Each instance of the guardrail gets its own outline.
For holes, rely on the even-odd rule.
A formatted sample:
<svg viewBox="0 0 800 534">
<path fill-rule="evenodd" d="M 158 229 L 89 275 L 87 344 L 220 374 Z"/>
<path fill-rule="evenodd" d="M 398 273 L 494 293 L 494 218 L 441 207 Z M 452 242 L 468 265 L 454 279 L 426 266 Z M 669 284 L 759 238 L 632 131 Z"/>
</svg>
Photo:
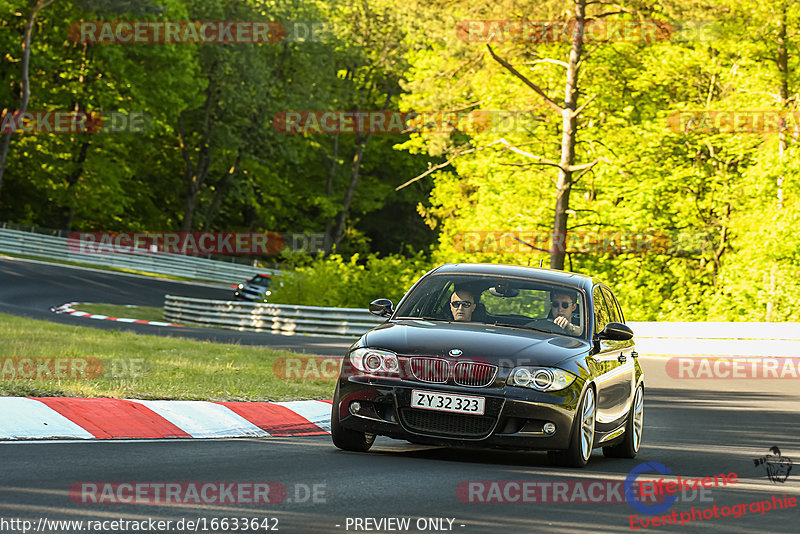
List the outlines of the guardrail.
<svg viewBox="0 0 800 534">
<path fill-rule="evenodd" d="M 66 237 L 53 236 L 4 228 L 0 228 L 0 252 L 24 255 L 45 259 L 62 260 L 97 266 L 102 266 L 136 270 L 151 273 L 171 275 L 200 280 L 207 280 L 228 283 L 241 282 L 258 273 L 274 274 L 278 271 L 246 265 L 177 254 L 141 252 L 98 254 L 77 254 L 69 250 Z"/>
<path fill-rule="evenodd" d="M 164 313 L 166 320 L 177 323 L 286 334 L 300 334 L 340 337 L 355 337 L 386 321 L 371 314 L 365 309 L 358 309 L 210 300 L 166 295 Z M 634 333 L 638 351 L 642 354 L 686 354 L 784 356 L 800 356 L 800 323 L 709 323 L 655 322 L 628 322 Z"/>
<path fill-rule="evenodd" d="M 165 299 L 164 318 L 174 323 L 221 327 L 229 329 L 268 332 L 290 335 L 301 334 L 335 337 L 355 337 L 386 321 L 371 314 L 366 309 L 358 309 L 275 304 L 240 301 L 219 301 L 167 295 Z"/>
</svg>

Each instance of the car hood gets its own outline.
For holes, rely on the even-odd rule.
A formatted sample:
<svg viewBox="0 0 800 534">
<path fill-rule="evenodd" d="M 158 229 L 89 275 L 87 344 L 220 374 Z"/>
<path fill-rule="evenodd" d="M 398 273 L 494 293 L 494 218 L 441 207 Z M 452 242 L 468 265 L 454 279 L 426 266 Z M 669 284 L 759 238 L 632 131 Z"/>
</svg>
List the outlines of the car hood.
<svg viewBox="0 0 800 534">
<path fill-rule="evenodd" d="M 517 365 L 553 365 L 566 359 L 589 352 L 590 344 L 582 339 L 524 329 L 474 323 L 436 322 L 421 320 L 399 320 L 382 325 L 365 334 L 365 346 L 389 350 L 400 355 L 449 357 L 452 349 L 461 349 L 460 359 L 470 359 L 489 362 L 502 367 L 513 367 Z"/>
<path fill-rule="evenodd" d="M 256 291 L 264 291 L 268 289 L 269 287 L 267 286 L 252 284 L 247 283 L 243 285 L 243 289 L 244 288 Z"/>
</svg>

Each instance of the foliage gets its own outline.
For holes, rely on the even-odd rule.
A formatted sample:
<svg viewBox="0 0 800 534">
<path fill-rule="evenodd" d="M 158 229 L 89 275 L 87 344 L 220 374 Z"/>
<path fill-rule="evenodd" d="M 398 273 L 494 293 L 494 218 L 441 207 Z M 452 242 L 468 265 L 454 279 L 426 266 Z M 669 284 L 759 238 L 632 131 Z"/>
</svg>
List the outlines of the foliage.
<svg viewBox="0 0 800 534">
<path fill-rule="evenodd" d="M 352 2 L 344 12 L 338 4 L 292 0 L 203 0 L 199 2 L 183 0 L 66 0 L 53 3 L 38 14 L 32 37 L 30 110 L 61 110 L 143 112 L 149 117 L 148 128 L 142 133 L 54 134 L 13 134 L 3 187 L 0 191 L 0 220 L 73 230 L 149 231 L 192 230 L 258 230 L 296 233 L 325 231 L 328 219 L 342 209 L 356 134 L 336 135 L 340 148 L 338 156 L 331 154 L 332 134 L 284 134 L 274 128 L 272 119 L 280 111 L 372 109 L 378 99 L 373 87 L 389 84 L 396 95 L 402 70 L 402 38 L 388 51 L 368 45 L 382 34 L 370 18 L 384 8 L 372 3 Z M 426 248 L 433 240 L 416 215 L 416 204 L 427 196 L 426 186 L 409 189 L 395 199 L 392 188 L 421 166 L 420 157 L 391 150 L 399 136 L 375 136 L 365 145 L 360 180 L 344 219 L 345 240 L 339 250 L 399 252 L 409 245 Z M 281 22 L 288 31 L 284 39 L 265 43 L 82 43 L 71 40 L 70 25 L 82 21 L 263 20 Z M 21 37 L 28 10 L 18 2 L 0 0 L 0 79 L 0 107 L 12 111 L 19 100 Z M 392 213 L 417 228 L 404 239 L 371 223 L 370 212 Z M 314 39 L 301 37 L 313 24 L 335 29 Z M 340 169 L 329 191 L 325 191 L 331 159 L 337 159 Z M 341 77 L 344 66 L 351 66 L 357 77 Z"/>
<path fill-rule="evenodd" d="M 567 269 L 596 275 L 613 286 L 633 320 L 800 320 L 796 252 L 800 246 L 795 228 L 797 214 L 796 128 L 780 161 L 776 132 L 759 134 L 681 130 L 671 116 L 682 111 L 723 110 L 797 110 L 798 14 L 790 7 L 786 12 L 788 69 L 780 70 L 777 29 L 782 7 L 731 3 L 712 15 L 714 22 L 703 25 L 686 21 L 708 20 L 708 6 L 679 2 L 655 7 L 633 4 L 618 18 L 650 18 L 664 21 L 677 30 L 668 39 L 655 42 L 596 42 L 582 62 L 579 104 L 589 102 L 579 122 L 577 160 L 599 162 L 573 184 L 568 223 Z M 436 43 L 413 52 L 404 106 L 463 109 L 480 112 L 526 110 L 531 118 L 510 129 L 491 127 L 444 134 L 414 136 L 403 147 L 409 151 L 451 156 L 452 164 L 431 176 L 434 186 L 428 202 L 418 206 L 430 227 L 440 231 L 435 261 L 482 261 L 534 265 L 547 258 L 553 226 L 556 168 L 541 159 L 557 161 L 562 131 L 560 122 L 530 89 L 492 60 L 485 44 L 460 41 L 452 30 L 460 19 L 564 20 L 555 3 L 524 2 L 455 2 L 436 14 L 446 28 Z M 493 49 L 557 100 L 566 43 L 505 43 L 492 43 Z M 625 253 L 607 248 L 582 249 L 581 241 L 599 241 L 613 235 L 649 235 L 650 246 L 666 239 L 668 245 Z M 538 236 L 539 251 L 507 238 L 499 244 L 485 235 Z M 783 176 L 783 207 L 776 210 L 776 183 Z M 464 247 L 470 235 L 486 247 Z M 779 95 L 782 78 L 790 89 L 784 100 Z"/>
<path fill-rule="evenodd" d="M 260 230 L 337 235 L 342 239 L 327 259 L 283 255 L 279 261 L 298 270 L 274 296 L 284 302 L 363 306 L 374 297 L 398 298 L 427 266 L 449 261 L 478 261 L 536 265 L 547 258 L 554 221 L 563 120 L 533 90 L 492 57 L 484 42 L 471 42 L 455 31 L 459 22 L 473 20 L 570 20 L 578 0 L 453 0 L 445 3 L 357 0 L 304 2 L 295 0 L 63 0 L 39 12 L 32 42 L 30 111 L 64 109 L 146 111 L 152 124 L 144 134 L 13 135 L 0 201 L 0 220 L 79 230 Z M 618 6 L 609 21 L 654 20 L 671 30 L 653 43 L 634 39 L 587 43 L 581 63 L 577 104 L 586 104 L 577 123 L 575 162 L 594 165 L 574 174 L 569 201 L 566 269 L 594 274 L 613 286 L 632 320 L 800 320 L 800 177 L 800 88 L 800 13 L 793 2 L 678 0 L 650 3 L 637 0 Z M 127 17 L 134 20 L 229 19 L 280 21 L 288 28 L 311 21 L 327 25 L 323 38 L 255 44 L 85 44 L 69 40 L 67 29 L 76 20 L 115 20 Z M 381 110 L 474 112 L 474 122 L 401 134 L 280 134 L 270 120 L 285 110 Z M 492 42 L 492 50 L 558 102 L 562 102 L 569 42 L 523 42 Z M 9 0 L 0 0 L 0 100 L 8 110 L 18 101 L 20 41 L 27 8 Z M 676 113 L 718 111 L 782 111 L 791 118 L 784 132 L 748 133 L 685 128 Z M 486 231 L 540 237 L 534 247 L 517 242 L 505 248 L 481 237 L 482 248 L 464 248 L 465 235 Z M 648 235 L 647 250 L 585 249 L 579 245 L 615 236 Z M 605 11 L 607 3 L 589 2 L 589 17 Z M 395 188 L 416 176 L 420 178 L 397 192 Z M 429 260 L 420 252 L 436 243 Z M 512 118 L 501 124 L 499 112 Z"/>
<path fill-rule="evenodd" d="M 273 292 L 268 301 L 274 303 L 356 308 L 366 308 L 371 301 L 380 298 L 388 298 L 396 304 L 414 282 L 432 267 L 421 251 L 409 257 L 394 255 L 380 257 L 376 254 L 370 254 L 365 257 L 363 263 L 359 263 L 360 255 L 354 254 L 348 259 L 338 254 L 311 258 L 289 271 L 282 272 L 273 283 Z"/>
</svg>

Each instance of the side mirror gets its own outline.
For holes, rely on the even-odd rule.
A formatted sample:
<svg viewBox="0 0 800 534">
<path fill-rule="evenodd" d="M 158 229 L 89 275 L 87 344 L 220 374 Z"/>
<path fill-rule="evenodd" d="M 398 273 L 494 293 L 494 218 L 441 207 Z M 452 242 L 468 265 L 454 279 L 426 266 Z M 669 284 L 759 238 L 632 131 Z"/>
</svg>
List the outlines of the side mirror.
<svg viewBox="0 0 800 534">
<path fill-rule="evenodd" d="M 369 310 L 371 314 L 382 317 L 390 317 L 393 313 L 393 304 L 391 300 L 387 299 L 378 299 L 371 302 L 369 306 Z"/>
<path fill-rule="evenodd" d="M 633 338 L 633 332 L 630 327 L 624 324 L 616 322 L 609 322 L 605 327 L 598 335 L 598 339 L 605 339 L 617 341 L 625 341 Z"/>
</svg>

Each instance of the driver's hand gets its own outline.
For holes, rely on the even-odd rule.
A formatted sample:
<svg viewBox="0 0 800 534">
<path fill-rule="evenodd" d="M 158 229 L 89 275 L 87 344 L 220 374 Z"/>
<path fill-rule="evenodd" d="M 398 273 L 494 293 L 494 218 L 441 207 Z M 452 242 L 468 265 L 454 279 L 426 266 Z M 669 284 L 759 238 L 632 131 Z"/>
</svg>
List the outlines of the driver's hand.
<svg viewBox="0 0 800 534">
<path fill-rule="evenodd" d="M 566 318 L 562 316 L 559 316 L 554 319 L 554 323 L 558 326 L 565 329 L 570 323 Z"/>
</svg>

